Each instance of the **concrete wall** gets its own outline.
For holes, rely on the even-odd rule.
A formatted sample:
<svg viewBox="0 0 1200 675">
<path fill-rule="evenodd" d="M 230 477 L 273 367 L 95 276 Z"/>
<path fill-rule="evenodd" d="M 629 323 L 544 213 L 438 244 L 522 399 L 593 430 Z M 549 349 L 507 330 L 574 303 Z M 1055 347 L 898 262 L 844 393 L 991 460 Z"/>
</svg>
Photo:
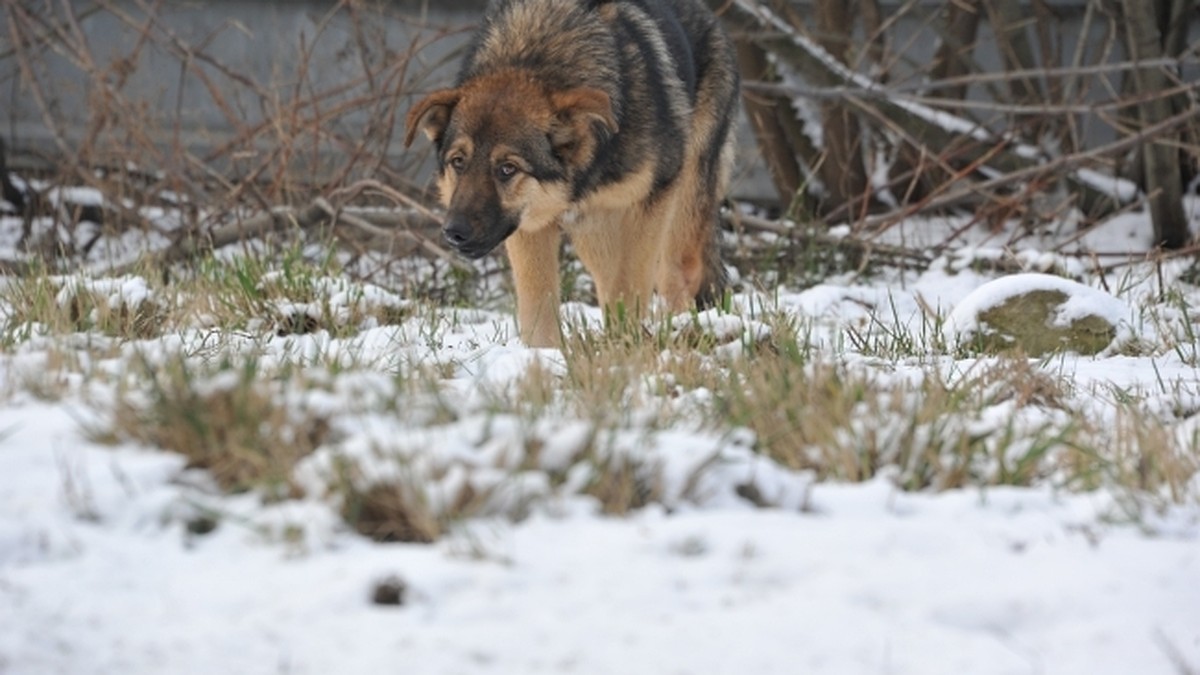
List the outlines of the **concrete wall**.
<svg viewBox="0 0 1200 675">
<path fill-rule="evenodd" d="M 130 0 L 112 0 L 126 19 L 106 10 L 88 14 L 89 2 L 73 1 L 89 51 L 108 83 L 102 83 L 61 50 L 43 49 L 30 61 L 43 90 L 49 93 L 49 116 L 70 145 L 86 135 L 94 102 L 119 81 L 111 64 L 135 54 L 118 92 L 138 107 L 139 133 L 149 134 L 162 143 L 186 147 L 201 157 L 251 129 L 286 115 L 288 103 L 303 100 L 305 91 L 332 91 L 342 83 L 354 83 L 346 91 L 321 98 L 328 109 L 361 96 L 405 96 L 446 83 L 453 75 L 454 55 L 481 11 L 482 0 L 399 0 L 355 4 L 357 15 L 326 0 L 284 0 L 169 2 L 163 4 L 152 43 L 138 49 L 145 17 Z M 15 166 L 32 153 L 52 153 L 59 150 L 46 123 L 47 116 L 22 82 L 20 63 L 9 48 L 0 50 L 0 132 L 9 142 Z M 903 54 L 891 82 L 904 83 L 906 72 L 918 72 L 929 60 L 939 38 L 931 23 L 916 16 L 903 19 L 893 31 L 892 49 Z M 389 161 L 403 167 L 414 156 L 401 148 L 401 118 L 390 117 L 391 129 L 360 129 L 386 102 L 377 102 L 332 118 L 333 131 L 348 139 L 367 132 L 378 138 Z M 771 187 L 758 165 L 752 139 L 743 128 L 738 193 L 748 197 L 771 197 Z M 1056 30 L 1064 53 L 1072 54 L 1084 11 L 1085 0 L 1052 0 L 1048 3 L 1064 21 Z M 976 57 L 985 67 L 998 68 L 999 61 L 990 30 L 984 25 Z M 1079 119 L 1086 137 L 1098 142 L 1112 135 L 1108 125 L 1093 115 Z M 65 18 L 61 10 L 37 0 L 15 0 L 31 12 L 45 14 L 53 21 Z M 1090 50 L 1100 49 L 1111 26 L 1101 19 L 1084 36 Z M 943 0 L 920 0 L 918 12 L 932 17 Z M 345 147 L 322 139 L 318 154 L 343 152 Z M 112 145 L 118 148 L 129 131 L 112 124 Z M 362 82 L 365 72 L 373 70 L 392 79 Z M 402 74 L 391 68 L 412 55 Z M 1110 93 L 1096 86 L 1091 97 L 1106 98 Z M 195 46 L 192 57 L 171 45 Z M 406 99 L 393 101 L 401 115 L 407 107 Z M 257 145 L 270 144 L 270 134 L 259 134 Z M 884 12 L 893 11 L 899 3 L 884 3 Z M 0 37 L 9 35 L 8 26 L 0 26 Z M 1123 58 L 1118 45 L 1111 58 Z M 1187 77 L 1196 78 L 1196 70 L 1189 67 Z M 195 57 L 202 52 L 211 63 Z"/>
</svg>

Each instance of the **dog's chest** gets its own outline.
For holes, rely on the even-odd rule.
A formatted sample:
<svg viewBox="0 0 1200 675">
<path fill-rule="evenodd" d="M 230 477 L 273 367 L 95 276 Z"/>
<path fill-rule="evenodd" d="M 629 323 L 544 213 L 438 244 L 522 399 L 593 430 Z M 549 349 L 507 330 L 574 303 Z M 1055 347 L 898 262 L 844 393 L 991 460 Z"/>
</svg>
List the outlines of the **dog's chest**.
<svg viewBox="0 0 1200 675">
<path fill-rule="evenodd" d="M 561 215 L 559 219 L 560 226 L 566 231 L 569 232 L 579 227 L 581 220 L 580 212 L 578 208 L 570 208 Z"/>
</svg>

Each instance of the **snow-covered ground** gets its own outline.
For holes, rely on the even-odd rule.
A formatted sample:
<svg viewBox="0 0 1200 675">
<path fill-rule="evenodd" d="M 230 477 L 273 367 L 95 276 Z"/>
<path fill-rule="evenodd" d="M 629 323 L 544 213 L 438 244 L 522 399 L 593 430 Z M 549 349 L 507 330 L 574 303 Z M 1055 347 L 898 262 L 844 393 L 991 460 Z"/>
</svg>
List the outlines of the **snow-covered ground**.
<svg viewBox="0 0 1200 675">
<path fill-rule="evenodd" d="M 1048 480 L 1029 487 L 973 487 L 936 493 L 900 491 L 888 472 L 861 484 L 821 481 L 757 455 L 746 430 L 715 429 L 699 420 L 663 430 L 634 420 L 608 438 L 611 448 L 658 461 L 669 481 L 663 501 L 621 517 L 601 515 L 595 500 L 539 474 L 581 441 L 580 420 L 540 418 L 532 428 L 488 405 L 533 364 L 552 371 L 563 366 L 561 354 L 520 347 L 507 312 L 458 310 L 434 331 L 428 317 L 413 317 L 336 339 L 324 332 L 279 337 L 268 329 L 219 338 L 222 350 L 274 361 L 348 363 L 327 385 L 303 394 L 303 405 L 331 414 L 339 431 L 297 469 L 299 481 L 314 488 L 305 499 L 266 503 L 255 493 L 223 495 L 178 456 L 131 442 L 101 445 L 96 439 L 112 386 L 77 375 L 84 371 L 116 376 L 138 359 L 182 352 L 197 362 L 214 360 L 212 329 L 201 326 L 158 338 L 117 343 L 71 373 L 51 397 L 28 385 L 63 361 L 63 352 L 105 342 L 103 335 L 34 340 L 7 348 L 0 366 L 5 401 L 0 409 L 0 674 L 314 673 L 1185 673 L 1200 668 L 1200 486 L 1194 477 L 1184 503 L 1130 513 L 1130 495 L 1115 487 L 1073 493 Z M 1128 308 L 1128 326 L 1142 342 L 1101 357 L 1056 356 L 1036 365 L 1070 383 L 1071 408 L 1107 421 L 1121 399 L 1142 399 L 1195 457 L 1200 375 L 1188 308 L 1200 303 L 1200 289 L 1179 279 L 1188 262 L 1113 270 L 1104 281 Z M 766 307 L 808 324 L 814 357 L 881 378 L 911 378 L 935 370 L 968 371 L 983 360 L 919 354 L 888 358 L 864 352 L 844 337 L 848 327 L 866 335 L 880 320 L 917 332 L 926 306 L 944 314 L 993 276 L 963 262 L 990 258 L 1005 242 L 975 236 L 928 272 L 836 278 L 806 290 L 765 289 L 736 296 L 747 316 Z M 502 503 L 431 544 L 373 543 L 343 525 L 335 503 L 321 497 L 318 484 L 333 456 L 368 457 L 381 446 L 428 469 L 422 481 L 513 481 L 507 503 L 532 503 L 518 519 Z M 394 373 L 426 365 L 444 369 L 444 393 L 461 415 L 433 425 L 416 398 L 388 398 Z M 1125 219 L 1086 242 L 1097 250 L 1128 249 L 1142 220 Z M 542 445 L 542 467 L 497 477 L 488 471 L 508 464 L 532 433 Z M 377 584 L 392 578 L 404 586 L 399 606 L 372 603 Z M 734 492 L 751 475 L 775 506 L 760 509 Z M 103 293 L 142 298 L 153 292 L 129 280 L 101 283 Z M 187 527 L 199 513 L 215 515 L 216 530 L 198 534 Z M 1080 264 L 1031 250 L 1021 254 L 1032 263 Z M 689 471 L 712 462 L 703 485 L 684 487 Z M 937 223 L 920 222 L 908 236 L 936 236 Z M 747 318 L 732 320 L 735 332 L 765 330 Z M 594 309 L 575 305 L 566 310 L 596 320 Z M 391 302 L 375 288 L 362 297 Z"/>
</svg>

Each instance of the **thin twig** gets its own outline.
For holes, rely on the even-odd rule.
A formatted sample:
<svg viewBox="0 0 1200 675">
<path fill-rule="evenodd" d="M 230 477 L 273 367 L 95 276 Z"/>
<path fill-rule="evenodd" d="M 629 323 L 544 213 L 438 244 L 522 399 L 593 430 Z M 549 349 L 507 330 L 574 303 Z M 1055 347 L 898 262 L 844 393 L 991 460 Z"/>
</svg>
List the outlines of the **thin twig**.
<svg viewBox="0 0 1200 675">
<path fill-rule="evenodd" d="M 948 207 L 982 189 L 989 190 L 1010 185 L 1073 167 L 1078 167 L 1106 156 L 1122 152 L 1200 116 L 1200 107 L 1194 107 L 1121 139 L 1090 150 L 1060 157 L 1046 162 L 1001 175 L 994 178 L 976 183 L 969 187 L 946 191 L 941 195 L 893 213 L 868 218 L 863 221 L 863 227 L 873 228 L 910 217 L 920 212 Z"/>
<path fill-rule="evenodd" d="M 455 256 L 444 249 L 435 245 L 425 237 L 404 229 L 389 229 L 381 228 L 369 222 L 363 217 L 334 208 L 324 197 L 318 197 L 312 203 L 327 214 L 335 225 L 339 222 L 344 222 L 374 236 L 389 239 L 402 238 L 413 242 L 428 253 L 446 262 L 465 274 L 474 275 L 476 269 Z"/>
</svg>

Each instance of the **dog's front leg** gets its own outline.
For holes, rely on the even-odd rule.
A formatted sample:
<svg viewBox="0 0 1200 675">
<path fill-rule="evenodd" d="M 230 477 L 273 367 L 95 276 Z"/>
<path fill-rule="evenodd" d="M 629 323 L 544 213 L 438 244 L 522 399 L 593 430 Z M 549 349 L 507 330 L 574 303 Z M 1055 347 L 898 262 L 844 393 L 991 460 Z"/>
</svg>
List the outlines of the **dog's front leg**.
<svg viewBox="0 0 1200 675">
<path fill-rule="evenodd" d="M 517 301 L 517 320 L 519 332 L 523 342 L 532 347 L 561 347 L 561 331 L 559 321 L 560 294 L 559 255 L 561 232 L 557 226 L 551 225 L 527 233 L 520 229 L 506 240 L 506 247 L 513 271 Z"/>
<path fill-rule="evenodd" d="M 586 226 L 568 230 L 574 248 L 595 282 L 598 300 L 604 312 L 606 327 L 615 332 L 642 331 L 641 320 L 649 315 L 655 276 L 662 253 L 667 226 L 673 214 L 667 199 L 648 208 L 640 206 L 591 214 Z"/>
</svg>

